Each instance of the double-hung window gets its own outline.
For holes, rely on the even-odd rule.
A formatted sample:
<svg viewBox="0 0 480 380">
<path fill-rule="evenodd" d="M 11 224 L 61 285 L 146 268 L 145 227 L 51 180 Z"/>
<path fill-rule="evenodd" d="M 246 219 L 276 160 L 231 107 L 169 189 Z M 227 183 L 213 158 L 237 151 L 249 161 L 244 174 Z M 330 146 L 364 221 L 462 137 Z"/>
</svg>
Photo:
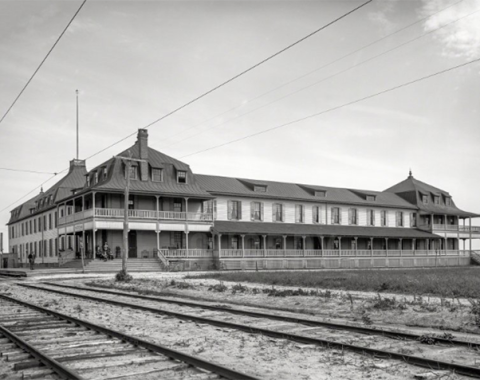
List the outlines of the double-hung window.
<svg viewBox="0 0 480 380">
<path fill-rule="evenodd" d="M 312 222 L 316 224 L 317 224 L 321 223 L 320 212 L 320 207 L 318 206 L 313 206 L 312 209 Z"/>
<path fill-rule="evenodd" d="M 375 213 L 373 209 L 367 209 L 367 225 L 370 226 L 374 226 L 375 224 Z"/>
<path fill-rule="evenodd" d="M 398 227 L 402 227 L 404 226 L 403 217 L 403 212 L 399 211 L 397 211 L 396 214 L 396 226 Z"/>
<path fill-rule="evenodd" d="M 381 217 L 381 226 L 383 227 L 387 226 L 387 212 L 386 210 L 382 210 L 380 213 Z"/>
<path fill-rule="evenodd" d="M 231 220 L 240 220 L 242 219 L 241 206 L 241 201 L 228 201 L 228 219 Z"/>
<path fill-rule="evenodd" d="M 295 206 L 295 222 L 298 223 L 304 223 L 305 221 L 305 209 L 303 205 L 297 204 Z"/>
<path fill-rule="evenodd" d="M 416 213 L 410 213 L 410 227 L 416 227 Z"/>
<path fill-rule="evenodd" d="M 263 221 L 263 203 L 261 202 L 251 202 L 251 220 L 254 221 Z"/>
<path fill-rule="evenodd" d="M 163 169 L 159 168 L 152 168 L 152 181 L 155 182 L 162 182 L 163 180 Z"/>
<path fill-rule="evenodd" d="M 340 208 L 338 207 L 332 207 L 331 210 L 331 223 L 334 224 L 341 224 L 341 217 Z"/>
<path fill-rule="evenodd" d="M 352 225 L 357 225 L 358 221 L 358 213 L 356 208 L 350 208 L 349 211 L 349 224 Z"/>
<path fill-rule="evenodd" d="M 274 203 L 272 207 L 272 220 L 275 222 L 283 222 L 284 220 L 284 215 L 283 204 L 278 203 Z"/>
<path fill-rule="evenodd" d="M 186 184 L 187 182 L 187 175 L 186 171 L 177 171 L 177 183 L 181 183 Z"/>
</svg>

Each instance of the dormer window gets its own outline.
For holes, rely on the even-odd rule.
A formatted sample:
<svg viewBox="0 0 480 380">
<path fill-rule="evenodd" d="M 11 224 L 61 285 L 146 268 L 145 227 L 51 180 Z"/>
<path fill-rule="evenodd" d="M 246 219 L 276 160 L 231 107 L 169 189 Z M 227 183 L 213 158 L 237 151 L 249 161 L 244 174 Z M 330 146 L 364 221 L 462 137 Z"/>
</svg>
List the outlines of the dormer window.
<svg viewBox="0 0 480 380">
<path fill-rule="evenodd" d="M 130 180 L 137 180 L 137 167 L 135 166 L 130 166 L 130 171 L 129 176 Z"/>
<path fill-rule="evenodd" d="M 90 187 L 91 183 L 90 181 L 90 177 L 88 174 L 86 177 L 86 187 Z"/>
<path fill-rule="evenodd" d="M 104 167 L 103 170 L 103 180 L 106 180 L 107 178 L 107 176 L 108 172 L 106 167 Z"/>
<path fill-rule="evenodd" d="M 374 202 L 376 200 L 376 196 L 374 195 L 366 195 L 366 201 Z"/>
<path fill-rule="evenodd" d="M 426 195 L 422 194 L 422 202 L 423 204 L 427 204 L 429 203 L 428 200 L 428 195 Z"/>
<path fill-rule="evenodd" d="M 257 192 L 266 192 L 266 186 L 255 185 L 254 187 L 254 191 Z"/>
<path fill-rule="evenodd" d="M 440 196 L 434 196 L 434 203 L 437 205 L 441 204 L 440 203 Z"/>
<path fill-rule="evenodd" d="M 177 183 L 181 183 L 186 184 L 187 182 L 187 175 L 186 171 L 177 171 Z"/>
<path fill-rule="evenodd" d="M 451 206 L 452 202 L 451 203 L 451 199 L 450 197 L 446 197 L 445 200 L 446 207 L 447 206 Z"/>
<path fill-rule="evenodd" d="M 322 198 L 326 197 L 326 191 L 322 190 L 316 190 L 314 193 L 315 197 L 322 197 Z"/>
<path fill-rule="evenodd" d="M 155 182 L 163 182 L 163 169 L 159 168 L 152 168 L 152 181 Z"/>
<path fill-rule="evenodd" d="M 99 177 L 98 172 L 95 172 L 94 175 L 94 184 L 97 184 L 99 180 Z"/>
</svg>

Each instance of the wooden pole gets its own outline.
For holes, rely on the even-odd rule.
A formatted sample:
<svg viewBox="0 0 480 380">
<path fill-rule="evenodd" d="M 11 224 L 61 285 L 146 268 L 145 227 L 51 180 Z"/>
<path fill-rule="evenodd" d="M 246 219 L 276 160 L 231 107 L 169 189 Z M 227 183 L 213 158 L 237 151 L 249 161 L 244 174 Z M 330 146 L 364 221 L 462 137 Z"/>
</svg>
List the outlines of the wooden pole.
<svg viewBox="0 0 480 380">
<path fill-rule="evenodd" d="M 128 233 L 129 223 L 128 214 L 129 198 L 130 176 L 131 160 L 126 159 L 126 184 L 124 192 L 124 215 L 123 242 L 122 265 L 122 269 L 125 274 L 127 273 L 127 268 L 128 246 Z"/>
</svg>

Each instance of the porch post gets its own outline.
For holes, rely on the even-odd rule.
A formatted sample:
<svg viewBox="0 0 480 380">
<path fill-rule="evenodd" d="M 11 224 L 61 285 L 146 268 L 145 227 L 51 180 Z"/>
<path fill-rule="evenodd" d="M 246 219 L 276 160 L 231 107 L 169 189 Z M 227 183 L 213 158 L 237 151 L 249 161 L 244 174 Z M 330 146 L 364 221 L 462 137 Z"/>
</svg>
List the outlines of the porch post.
<svg viewBox="0 0 480 380">
<path fill-rule="evenodd" d="M 85 265 L 84 261 L 85 253 L 85 226 L 83 223 L 82 234 L 82 239 L 80 247 L 81 260 L 82 264 L 82 271 L 84 274 L 85 270 Z M 83 203 L 82 204 L 82 211 L 83 209 Z M 83 199 L 81 200 L 83 201 Z"/>
<path fill-rule="evenodd" d="M 263 245 L 264 257 L 266 257 L 266 241 L 267 235 L 262 235 L 263 239 Z"/>
<path fill-rule="evenodd" d="M 282 235 L 283 241 L 283 245 L 284 257 L 286 257 L 287 253 L 287 247 L 286 243 L 287 235 Z"/>
<path fill-rule="evenodd" d="M 357 254 L 358 248 L 358 237 L 354 237 L 355 243 L 355 253 L 356 251 L 355 255 Z"/>
<path fill-rule="evenodd" d="M 341 256 L 341 249 L 342 251 L 341 241 L 342 237 L 338 237 L 339 243 L 339 256 Z"/>
<path fill-rule="evenodd" d="M 302 236 L 303 243 L 302 245 L 303 251 L 303 255 L 305 258 L 306 244 L 306 236 Z"/>
<path fill-rule="evenodd" d="M 95 229 L 96 219 L 95 196 L 95 192 L 92 192 L 92 208 L 93 212 L 92 223 L 92 233 L 93 237 L 92 242 L 93 244 L 92 253 L 93 251 L 92 258 L 94 261 L 96 258 L 95 256 L 96 252 L 96 227 Z"/>
<path fill-rule="evenodd" d="M 157 251 L 160 251 L 160 235 L 159 237 L 160 231 L 159 232 L 158 227 L 157 225 L 157 230 L 155 231 L 156 233 L 156 239 Z"/>
<path fill-rule="evenodd" d="M 245 235 L 240 235 L 242 240 L 242 258 L 245 257 Z"/>
<path fill-rule="evenodd" d="M 373 242 L 374 238 L 372 236 L 370 239 L 370 246 L 371 256 L 373 256 Z"/>
<path fill-rule="evenodd" d="M 414 252 L 416 249 L 416 240 L 414 237 L 412 240 L 412 251 Z"/>
<path fill-rule="evenodd" d="M 399 238 L 399 244 L 400 252 L 400 256 L 402 256 L 403 248 L 403 238 Z"/>
<path fill-rule="evenodd" d="M 221 240 L 222 234 L 219 233 L 218 236 L 218 246 L 219 254 L 219 258 L 222 257 L 221 250 Z"/>
<path fill-rule="evenodd" d="M 324 236 L 322 236 L 320 237 L 321 241 L 321 251 L 323 257 L 324 249 Z"/>
<path fill-rule="evenodd" d="M 186 226 L 185 235 L 185 242 L 186 256 L 189 257 L 189 236 L 188 225 Z"/>
<path fill-rule="evenodd" d="M 389 238 L 385 238 L 386 244 L 386 256 L 388 256 L 388 248 L 389 250 L 388 246 L 388 242 Z"/>
<path fill-rule="evenodd" d="M 469 250 L 471 253 L 472 249 L 472 219 L 473 218 L 469 217 Z"/>
</svg>

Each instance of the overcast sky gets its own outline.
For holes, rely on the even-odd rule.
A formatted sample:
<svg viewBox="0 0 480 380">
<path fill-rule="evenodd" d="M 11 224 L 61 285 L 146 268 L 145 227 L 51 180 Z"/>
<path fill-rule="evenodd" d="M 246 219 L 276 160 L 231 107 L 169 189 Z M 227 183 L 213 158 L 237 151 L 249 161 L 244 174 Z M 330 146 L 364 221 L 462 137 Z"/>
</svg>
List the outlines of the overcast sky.
<svg viewBox="0 0 480 380">
<path fill-rule="evenodd" d="M 274 180 L 381 191 L 405 179 L 411 167 L 414 177 L 450 192 L 459 208 L 480 213 L 480 111 L 480 62 L 304 121 L 201 153 L 197 152 L 343 104 L 480 57 L 480 0 L 375 0 L 359 10 L 220 89 L 149 128 L 149 146 L 187 162 L 195 173 Z M 75 89 L 80 92 L 80 158 L 86 158 L 141 128 L 363 3 L 365 1 L 141 1 L 89 0 L 10 113 L 0 125 L 0 167 L 60 173 L 75 156 Z M 82 1 L 37 1 L 0 0 L 0 118 L 4 114 L 78 8 Z M 35 188 L 31 198 L 51 175 L 0 170 L 1 196 L 0 230 L 6 235 L 10 210 L 22 202 L 8 206 Z M 87 161 L 89 169 L 136 142 L 134 136 Z M 411 27 L 340 60 L 344 56 L 414 23 Z M 43 187 L 47 188 L 56 182 L 58 176 Z"/>
</svg>

